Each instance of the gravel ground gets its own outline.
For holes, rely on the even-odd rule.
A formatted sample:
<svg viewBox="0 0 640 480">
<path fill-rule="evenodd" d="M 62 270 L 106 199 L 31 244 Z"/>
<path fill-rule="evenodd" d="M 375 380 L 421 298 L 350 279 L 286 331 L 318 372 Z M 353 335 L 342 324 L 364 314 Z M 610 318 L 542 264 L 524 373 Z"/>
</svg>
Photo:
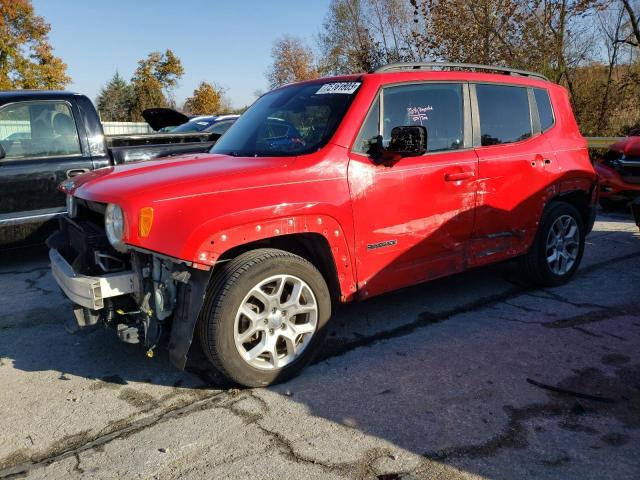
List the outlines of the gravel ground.
<svg viewBox="0 0 640 480">
<path fill-rule="evenodd" d="M 150 361 L 138 347 L 120 343 L 110 331 L 70 336 L 61 325 L 72 312 L 49 274 L 46 254 L 21 251 L 0 263 L 0 479 L 23 475 L 32 478 L 329 478 L 395 479 L 430 478 L 513 478 L 640 479 L 640 234 L 625 214 L 601 214 L 588 243 L 581 268 L 572 283 L 555 289 L 532 289 L 521 283 L 510 264 L 481 269 L 344 307 L 332 320 L 330 338 L 321 358 L 293 381 L 268 389 L 235 389 L 208 368 L 196 352 L 185 373 L 173 369 L 163 351 Z"/>
</svg>

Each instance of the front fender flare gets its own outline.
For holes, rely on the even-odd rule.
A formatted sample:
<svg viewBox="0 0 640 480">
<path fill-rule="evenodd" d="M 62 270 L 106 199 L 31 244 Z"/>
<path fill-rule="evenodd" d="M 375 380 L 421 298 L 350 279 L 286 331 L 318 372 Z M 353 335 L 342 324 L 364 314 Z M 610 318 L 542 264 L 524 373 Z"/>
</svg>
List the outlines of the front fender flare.
<svg viewBox="0 0 640 480">
<path fill-rule="evenodd" d="M 231 228 L 221 230 L 208 236 L 193 254 L 193 261 L 196 266 L 213 266 L 223 254 L 233 248 L 257 241 L 287 235 L 293 235 L 307 233 L 316 233 L 325 238 L 330 248 L 337 274 L 343 303 L 351 300 L 356 291 L 356 278 L 348 245 L 347 239 L 341 226 L 337 220 L 327 215 L 315 214 L 317 215 L 301 215 L 289 216 L 261 221 L 256 221 Z"/>
</svg>

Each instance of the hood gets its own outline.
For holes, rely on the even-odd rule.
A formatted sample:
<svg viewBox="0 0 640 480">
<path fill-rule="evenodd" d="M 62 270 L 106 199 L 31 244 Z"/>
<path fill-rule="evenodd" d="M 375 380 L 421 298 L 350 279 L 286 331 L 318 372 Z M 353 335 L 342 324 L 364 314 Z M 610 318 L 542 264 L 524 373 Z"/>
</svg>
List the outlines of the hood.
<svg viewBox="0 0 640 480">
<path fill-rule="evenodd" d="M 631 136 L 615 143 L 610 146 L 610 150 L 617 152 L 622 153 L 627 157 L 640 157 L 640 136 Z"/>
<path fill-rule="evenodd" d="M 61 184 L 61 190 L 87 200 L 105 203 L 124 203 L 136 197 L 145 197 L 150 203 L 178 197 L 189 197 L 214 193 L 228 189 L 235 189 L 254 186 L 264 172 L 285 166 L 294 160 L 290 157 L 233 157 L 225 155 L 201 154 L 194 154 L 99 169 L 66 181 Z"/>
<path fill-rule="evenodd" d="M 151 127 L 154 131 L 158 131 L 163 128 L 168 127 L 175 127 L 183 124 L 189 121 L 189 116 L 170 108 L 151 108 L 143 111 L 142 115 L 145 120 Z"/>
</svg>

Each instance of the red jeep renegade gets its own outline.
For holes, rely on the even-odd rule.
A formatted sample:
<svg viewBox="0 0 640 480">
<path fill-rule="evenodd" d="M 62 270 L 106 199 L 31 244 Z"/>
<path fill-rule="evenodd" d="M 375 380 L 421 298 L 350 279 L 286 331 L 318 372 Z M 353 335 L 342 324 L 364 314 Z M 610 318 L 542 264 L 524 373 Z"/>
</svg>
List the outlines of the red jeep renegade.
<svg viewBox="0 0 640 480">
<path fill-rule="evenodd" d="M 586 235 L 594 225 L 597 180 L 564 89 L 533 73 L 503 68 L 453 64 L 393 64 L 372 73 L 322 79 L 289 85 L 265 94 L 248 109 L 207 154 L 190 155 L 98 170 L 65 182 L 60 188 L 68 194 L 68 215 L 61 220 L 61 229 L 49 239 L 52 273 L 65 294 L 76 304 L 74 329 L 103 323 L 113 327 L 123 341 L 144 344 L 150 356 L 163 331 L 168 331 L 171 362 L 183 369 L 194 334 L 211 364 L 236 382 L 249 386 L 263 386 L 292 377 L 320 350 L 333 305 L 360 299 L 518 256 L 528 277 L 538 285 L 555 286 L 570 280 L 580 264 Z"/>
</svg>

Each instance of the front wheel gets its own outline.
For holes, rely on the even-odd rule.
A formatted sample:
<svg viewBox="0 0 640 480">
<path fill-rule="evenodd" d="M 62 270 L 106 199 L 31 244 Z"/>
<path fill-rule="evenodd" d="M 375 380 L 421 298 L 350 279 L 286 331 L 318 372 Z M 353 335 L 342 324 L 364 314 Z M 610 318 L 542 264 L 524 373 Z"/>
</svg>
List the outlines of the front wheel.
<svg viewBox="0 0 640 480">
<path fill-rule="evenodd" d="M 579 212 L 573 205 L 563 202 L 553 202 L 546 210 L 542 217 L 536 237 L 528 253 L 521 260 L 522 268 L 528 279 L 539 285 L 550 287 L 564 284 L 575 274 L 583 255 L 585 239 L 585 229 L 583 219 Z"/>
<path fill-rule="evenodd" d="M 263 386 L 287 380 L 308 364 L 320 346 L 326 333 L 325 326 L 331 314 L 331 302 L 328 288 L 321 274 L 311 263 L 300 257 L 284 251 L 272 249 L 258 249 L 241 255 L 224 265 L 215 275 L 205 301 L 199 329 L 199 339 L 205 354 L 216 368 L 238 383 L 251 387 Z"/>
</svg>

